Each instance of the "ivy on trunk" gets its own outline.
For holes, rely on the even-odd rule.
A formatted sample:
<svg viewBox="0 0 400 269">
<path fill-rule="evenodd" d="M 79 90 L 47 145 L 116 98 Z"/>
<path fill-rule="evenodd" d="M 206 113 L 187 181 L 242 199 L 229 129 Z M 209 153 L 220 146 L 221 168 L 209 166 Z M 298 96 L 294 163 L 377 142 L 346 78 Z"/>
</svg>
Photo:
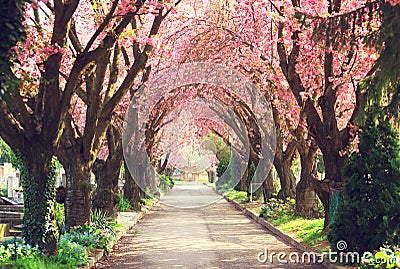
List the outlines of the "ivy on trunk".
<svg viewBox="0 0 400 269">
<path fill-rule="evenodd" d="M 55 218 L 55 194 L 56 170 L 55 163 L 51 161 L 53 156 L 43 153 L 28 155 L 30 158 L 24 157 L 21 153 L 17 153 L 13 161 L 14 165 L 20 170 L 24 197 L 24 213 L 22 235 L 27 243 L 33 246 L 37 246 L 50 255 L 57 255 L 58 248 L 57 243 L 58 233 Z"/>
</svg>

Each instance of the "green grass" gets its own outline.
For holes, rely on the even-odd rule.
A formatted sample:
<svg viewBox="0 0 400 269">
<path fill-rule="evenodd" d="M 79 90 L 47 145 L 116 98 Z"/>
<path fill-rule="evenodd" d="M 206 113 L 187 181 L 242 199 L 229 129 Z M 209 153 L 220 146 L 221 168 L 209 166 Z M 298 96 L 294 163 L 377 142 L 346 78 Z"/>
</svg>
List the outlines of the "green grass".
<svg viewBox="0 0 400 269">
<path fill-rule="evenodd" d="M 288 234 L 293 237 L 297 240 L 307 245 L 311 248 L 318 252 L 323 252 L 329 250 L 329 244 L 327 240 L 327 235 L 322 233 L 324 225 L 324 218 L 314 219 L 305 219 L 301 217 L 293 215 L 293 213 L 277 217 L 276 219 L 272 218 L 268 218 L 267 221 L 282 231 Z M 261 201 L 256 201 L 252 203 L 249 203 L 245 192 L 240 192 L 233 190 L 225 193 L 227 197 L 235 201 L 244 205 L 248 209 L 259 215 L 262 205 Z"/>
<path fill-rule="evenodd" d="M 216 191 L 216 186 L 215 182 L 211 183 L 207 181 L 205 184 L 208 186 L 209 186 L 215 189 Z"/>
<path fill-rule="evenodd" d="M 153 204 L 154 200 L 155 199 L 151 197 L 148 197 L 140 199 L 142 200 L 145 206 L 149 206 Z"/>
<path fill-rule="evenodd" d="M 127 224 L 117 223 L 115 225 L 114 223 L 114 228 L 117 230 L 124 228 L 126 225 Z"/>
<path fill-rule="evenodd" d="M 32 258 L 26 257 L 24 258 L 20 258 L 15 261 L 12 261 L 6 262 L 0 266 L 1 269 L 11 268 L 9 267 L 12 265 L 11 269 L 12 268 L 21 269 L 64 269 L 75 268 L 70 266 L 52 261 L 51 259 L 36 258 Z"/>
<path fill-rule="evenodd" d="M 294 217 L 286 216 L 275 220 L 269 220 L 273 225 L 277 227 L 281 230 L 289 233 L 294 234 L 297 239 L 311 247 L 315 248 L 319 251 L 326 251 L 328 246 L 324 246 L 323 242 L 327 240 L 327 236 L 321 234 L 324 226 L 324 219 L 306 219 L 299 217 Z"/>
<path fill-rule="evenodd" d="M 208 179 L 200 179 L 196 180 L 196 182 L 208 184 L 206 183 L 209 183 Z"/>
<path fill-rule="evenodd" d="M 174 183 L 178 182 L 182 182 L 182 180 L 178 178 L 171 178 Z"/>
<path fill-rule="evenodd" d="M 228 198 L 233 200 L 239 203 L 247 203 L 249 202 L 249 198 L 247 197 L 247 193 L 242 191 L 238 191 L 232 190 L 224 193 Z"/>
</svg>

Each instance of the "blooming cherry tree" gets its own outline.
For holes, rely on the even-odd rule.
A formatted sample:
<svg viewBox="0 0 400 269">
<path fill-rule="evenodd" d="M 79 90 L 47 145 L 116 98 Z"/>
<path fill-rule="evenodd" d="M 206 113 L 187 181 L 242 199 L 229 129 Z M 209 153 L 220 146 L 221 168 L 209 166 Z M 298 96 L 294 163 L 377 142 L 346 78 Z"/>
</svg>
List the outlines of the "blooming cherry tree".
<svg viewBox="0 0 400 269">
<path fill-rule="evenodd" d="M 56 155 L 67 171 L 66 225 L 70 227 L 90 222 L 91 198 L 90 173 L 104 139 L 115 108 L 143 74 L 153 46 L 152 39 L 157 33 L 161 23 L 174 7 L 176 3 L 165 1 L 97 1 L 95 5 L 89 1 L 55 1 L 36 1 L 27 5 L 26 14 L 27 40 L 16 48 L 20 62 L 14 68 L 15 75 L 23 79 L 23 83 L 13 89 L 9 102 L 1 104 L 0 118 L 1 134 L 14 150 L 21 152 L 26 161 L 30 178 L 39 184 L 37 197 L 32 197 L 32 201 L 41 201 L 41 197 L 49 197 L 39 190 L 46 190 L 52 155 Z M 39 230 L 38 240 L 46 232 Z M 45 206 L 44 210 L 51 211 L 51 207 Z M 43 212 L 42 217 L 46 218 L 47 214 Z"/>
</svg>

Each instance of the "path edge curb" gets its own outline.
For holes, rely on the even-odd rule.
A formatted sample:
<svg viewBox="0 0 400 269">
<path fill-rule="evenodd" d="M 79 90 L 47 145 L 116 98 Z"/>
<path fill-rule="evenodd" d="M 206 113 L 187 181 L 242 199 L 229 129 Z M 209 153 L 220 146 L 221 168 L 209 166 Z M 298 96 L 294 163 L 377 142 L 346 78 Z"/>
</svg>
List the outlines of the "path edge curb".
<svg viewBox="0 0 400 269">
<path fill-rule="evenodd" d="M 160 203 L 159 202 L 158 200 L 154 200 L 151 205 L 144 209 L 143 209 L 135 215 L 132 218 L 122 229 L 117 232 L 115 240 L 111 241 L 110 247 L 111 249 L 118 243 L 120 239 L 124 236 L 131 230 L 135 227 L 138 222 L 156 206 Z M 106 256 L 106 252 L 103 250 L 96 250 L 95 253 L 90 254 L 88 258 L 88 264 L 85 266 L 78 267 L 76 268 L 83 269 L 90 269 L 94 267 L 97 262 L 101 259 Z"/>
<path fill-rule="evenodd" d="M 278 228 L 267 222 L 264 218 L 260 217 L 252 211 L 244 207 L 239 203 L 227 197 L 222 193 L 217 190 L 212 186 L 205 184 L 207 186 L 211 187 L 215 192 L 224 197 L 225 200 L 236 208 L 237 210 L 242 212 L 245 216 L 254 221 L 273 233 L 273 234 L 277 236 L 287 243 L 296 248 L 304 252 L 311 252 L 316 253 L 316 252 L 297 240 L 286 234 Z M 329 269 L 340 269 L 325 259 L 321 264 L 326 268 Z"/>
</svg>

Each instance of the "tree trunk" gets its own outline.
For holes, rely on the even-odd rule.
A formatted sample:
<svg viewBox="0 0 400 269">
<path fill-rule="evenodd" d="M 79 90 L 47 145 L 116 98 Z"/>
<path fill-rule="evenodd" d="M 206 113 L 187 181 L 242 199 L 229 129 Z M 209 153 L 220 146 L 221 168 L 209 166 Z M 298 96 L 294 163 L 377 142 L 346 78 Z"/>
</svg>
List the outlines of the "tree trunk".
<svg viewBox="0 0 400 269">
<path fill-rule="evenodd" d="M 316 179 L 315 173 L 316 174 L 315 164 L 316 160 L 316 150 L 310 149 L 309 150 L 308 154 L 302 154 L 302 151 L 299 150 L 301 159 L 301 178 L 299 182 L 296 187 L 296 212 L 303 217 L 308 219 L 315 218 L 319 216 L 318 203 L 318 199 L 316 194 L 314 190 L 314 183 Z"/>
<path fill-rule="evenodd" d="M 296 179 L 291 169 L 292 161 L 296 151 L 296 145 L 294 140 L 289 141 L 285 149 L 284 148 L 284 137 L 282 131 L 283 127 L 281 126 L 283 123 L 279 116 L 278 110 L 272 105 L 272 110 L 275 123 L 276 127 L 276 148 L 274 161 L 273 163 L 278 175 L 280 181 L 281 189 L 278 194 L 278 199 L 285 199 L 289 197 L 294 198 L 296 193 Z"/>
<path fill-rule="evenodd" d="M 150 193 L 154 198 L 159 199 L 161 194 L 159 190 L 160 183 L 160 179 L 156 172 L 156 171 L 152 165 L 147 165 L 146 169 L 145 170 L 144 176 L 146 180 L 146 186 L 148 186 L 148 193 Z"/>
<path fill-rule="evenodd" d="M 274 164 L 280 180 L 281 185 L 281 189 L 278 193 L 278 197 L 279 199 L 294 198 L 296 193 L 296 179 L 291 169 L 292 161 L 291 159 L 286 158 L 282 161 L 274 161 Z"/>
<path fill-rule="evenodd" d="M 326 49 L 323 58 L 323 73 L 324 77 L 323 88 L 323 95 L 319 96 L 318 103 L 319 109 L 316 105 L 315 101 L 310 96 L 304 101 L 301 95 L 302 92 L 308 92 L 301 81 L 301 77 L 295 67 L 297 61 L 301 51 L 301 45 L 299 41 L 300 31 L 295 31 L 292 35 L 292 49 L 289 53 L 283 41 L 277 42 L 277 50 L 279 57 L 279 63 L 293 94 L 298 104 L 306 114 L 308 129 L 309 134 L 313 137 L 321 150 L 324 158 L 324 164 L 326 168 L 326 177 L 323 182 L 317 181 L 315 190 L 324 206 L 325 212 L 325 225 L 324 230 L 327 231 L 330 220 L 329 195 L 332 188 L 341 188 L 342 181 L 341 174 L 343 167 L 343 162 L 342 158 L 339 154 L 340 151 L 345 151 L 353 137 L 350 133 L 357 118 L 363 106 L 366 95 L 362 91 L 359 84 L 356 88 L 356 105 L 353 111 L 350 119 L 346 127 L 340 131 L 339 130 L 335 112 L 338 89 L 331 80 L 334 72 L 334 52 Z M 332 1 L 328 12 L 332 14 L 340 10 L 341 1 Z M 283 40 L 284 34 L 284 22 L 278 23 L 278 38 Z M 367 73 L 366 78 L 376 71 L 375 66 Z M 296 7 L 300 5 L 299 1 L 293 2 Z M 331 37 L 326 36 L 327 40 Z"/>
<path fill-rule="evenodd" d="M 97 187 L 93 195 L 93 207 L 105 212 L 116 221 L 120 199 L 119 196 L 118 181 L 123 159 L 121 131 L 110 124 L 110 125 L 107 131 L 107 144 L 109 153 L 105 161 L 97 159 L 93 167 L 93 171 L 96 177 Z"/>
<path fill-rule="evenodd" d="M 71 159 L 70 162 L 71 163 L 63 164 L 66 174 L 66 185 L 67 192 L 65 204 L 65 223 L 67 227 L 72 227 L 86 224 L 90 224 L 91 218 L 92 201 L 91 196 L 90 173 L 90 168 L 81 160 L 80 156 L 76 156 L 73 162 Z"/>
<path fill-rule="evenodd" d="M 124 177 L 125 181 L 123 189 L 124 197 L 126 199 L 130 202 L 132 210 L 139 211 L 141 208 L 141 203 L 140 203 L 142 198 L 145 198 L 145 193 L 138 185 L 135 181 L 130 172 L 126 163 L 125 161 L 124 163 L 125 173 Z M 136 169 L 138 170 L 136 174 L 136 176 L 140 176 L 144 177 L 144 169 Z"/>
<path fill-rule="evenodd" d="M 120 198 L 119 197 L 118 182 L 122 161 L 118 164 L 108 162 L 104 162 L 96 161 L 93 171 L 95 175 L 96 179 L 97 186 L 93 194 L 93 208 L 106 212 L 108 216 L 109 216 L 116 220 L 118 215 L 118 210 Z"/>
<path fill-rule="evenodd" d="M 216 178 L 216 174 L 215 171 L 209 170 L 207 171 L 208 179 L 209 183 L 214 183 Z"/>
<path fill-rule="evenodd" d="M 276 191 L 273 184 L 273 178 L 272 169 L 271 169 L 268 174 L 267 178 L 266 179 L 263 183 L 262 187 L 263 193 L 264 203 L 266 203 L 270 200 L 269 199 L 273 197 L 273 195 L 275 192 Z"/>
<path fill-rule="evenodd" d="M 158 160 L 157 165 L 157 173 L 160 174 L 165 174 L 169 158 L 170 153 L 167 153 L 166 157 L 165 157 L 164 161 L 160 160 Z"/>
<path fill-rule="evenodd" d="M 333 142 L 328 146 L 332 147 L 328 149 L 323 150 L 323 157 L 325 169 L 325 180 L 317 182 L 315 190 L 318 196 L 323 204 L 325 213 L 324 228 L 323 232 L 326 233 L 329 231 L 329 226 L 332 221 L 331 216 L 336 214 L 337 208 L 331 208 L 330 199 L 330 195 L 332 190 L 342 190 L 344 184 L 342 178 L 342 171 L 344 167 L 344 159 L 339 155 L 338 150 L 331 149 L 340 147 Z"/>
<path fill-rule="evenodd" d="M 255 191 L 253 190 L 252 196 L 252 200 L 255 201 L 259 199 L 263 194 L 263 184 L 261 184 L 260 187 L 261 188 L 259 188 Z M 248 193 L 248 196 L 250 196 L 250 190 Z"/>
<path fill-rule="evenodd" d="M 314 184 L 314 189 L 323 205 L 324 209 L 325 216 L 324 223 L 324 228 L 322 232 L 323 233 L 327 233 L 329 228 L 330 220 L 330 189 L 329 184 L 326 180 L 320 181 L 321 180 L 316 180 Z"/>
<path fill-rule="evenodd" d="M 249 161 L 247 165 L 247 167 L 244 174 L 241 176 L 240 183 L 240 191 L 243 191 L 248 193 L 248 195 L 250 191 L 249 189 L 249 185 L 251 181 L 251 179 L 249 179 L 250 173 L 249 174 L 250 170 L 251 161 Z M 237 179 L 235 177 L 239 175 L 238 171 L 236 164 L 233 164 L 234 168 L 233 166 L 232 169 L 234 172 L 231 173 L 234 181 L 235 180 Z"/>
<path fill-rule="evenodd" d="M 55 220 L 55 171 L 52 165 L 52 155 L 44 153 L 47 151 L 40 149 L 38 145 L 32 145 L 31 149 L 35 152 L 30 152 L 24 156 L 18 156 L 18 167 L 21 173 L 22 184 L 24 191 L 24 214 L 22 235 L 27 243 L 33 246 L 37 245 L 49 255 L 57 255 L 58 250 L 57 243 L 57 226 Z"/>
<path fill-rule="evenodd" d="M 323 159 L 325 167 L 325 178 L 329 180 L 332 184 L 338 186 L 339 188 L 342 184 L 342 171 L 344 167 L 344 161 L 343 157 L 339 156 L 338 149 L 334 150 L 335 149 L 331 150 L 323 150 Z M 334 148 L 338 148 L 340 147 L 336 147 Z"/>
</svg>

